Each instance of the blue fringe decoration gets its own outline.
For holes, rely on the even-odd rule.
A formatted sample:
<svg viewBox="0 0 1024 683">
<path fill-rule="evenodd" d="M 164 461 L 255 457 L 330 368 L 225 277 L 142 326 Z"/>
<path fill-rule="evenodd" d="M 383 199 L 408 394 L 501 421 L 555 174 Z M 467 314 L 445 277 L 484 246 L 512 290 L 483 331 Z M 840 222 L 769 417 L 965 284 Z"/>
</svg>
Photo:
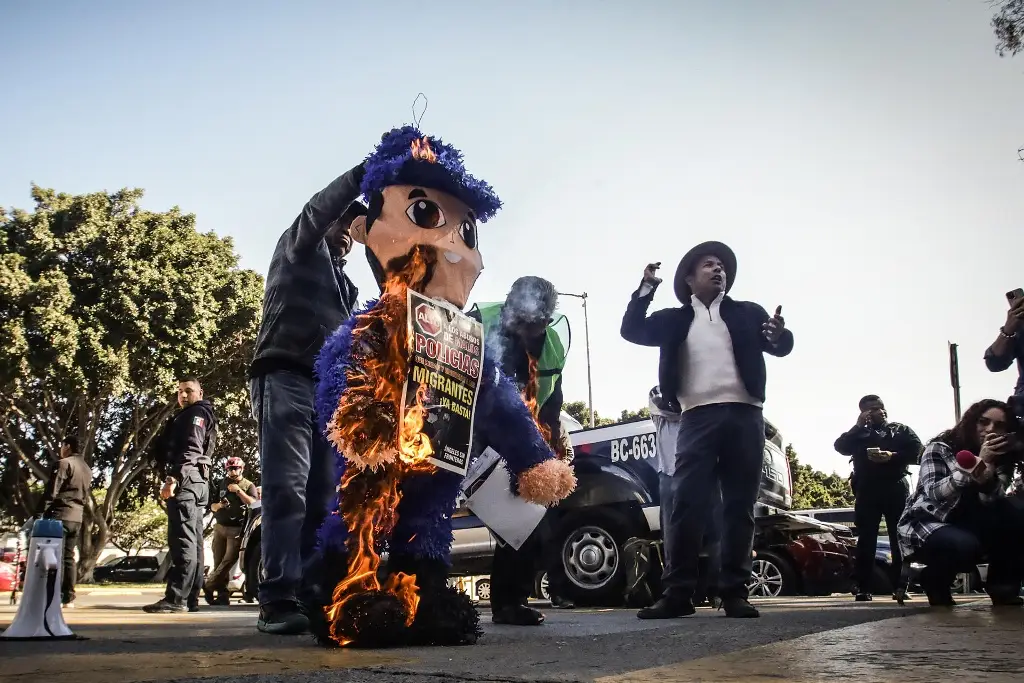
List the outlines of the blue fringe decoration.
<svg viewBox="0 0 1024 683">
<path fill-rule="evenodd" d="M 434 163 L 419 159 L 413 159 L 411 147 L 413 141 L 426 136 L 414 126 L 404 126 L 385 133 L 377 147 L 364 161 L 365 174 L 360 188 L 367 202 L 372 194 L 392 185 L 414 185 L 438 190 L 457 198 L 467 205 L 474 212 L 481 223 L 487 222 L 503 205 L 491 186 L 484 181 L 475 178 L 465 170 L 462 152 L 435 137 L 429 137 L 430 146 L 438 159 Z"/>
<path fill-rule="evenodd" d="M 326 341 L 315 361 L 314 367 L 315 389 L 314 403 L 317 419 L 317 426 L 322 438 L 347 386 L 346 371 L 348 367 L 351 349 L 353 329 L 356 323 L 356 317 L 368 311 L 377 303 L 376 299 L 368 302 L 345 321 Z M 333 505 L 317 533 L 317 552 L 330 551 L 344 553 L 349 531 L 342 517 L 337 513 L 339 499 L 335 496 Z M 339 484 L 347 468 L 347 462 L 342 453 L 330 443 L 335 461 L 335 484 Z"/>
<path fill-rule="evenodd" d="M 501 455 L 510 474 L 510 485 L 513 493 L 518 494 L 518 476 L 529 468 L 546 460 L 554 458 L 555 454 L 541 434 L 517 387 L 511 379 L 500 371 L 493 360 L 485 356 L 483 367 L 483 377 L 475 415 L 474 430 L 477 454 L 489 446 Z"/>
</svg>

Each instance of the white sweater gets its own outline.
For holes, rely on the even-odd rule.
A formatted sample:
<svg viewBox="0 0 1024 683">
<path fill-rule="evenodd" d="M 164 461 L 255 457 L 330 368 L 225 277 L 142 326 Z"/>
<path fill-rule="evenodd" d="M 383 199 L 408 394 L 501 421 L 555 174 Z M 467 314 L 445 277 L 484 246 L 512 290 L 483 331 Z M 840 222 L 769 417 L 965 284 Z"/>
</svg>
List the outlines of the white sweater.
<svg viewBox="0 0 1024 683">
<path fill-rule="evenodd" d="M 724 292 L 714 300 L 709 309 L 695 296 L 690 297 L 694 311 L 694 319 L 687 336 L 680 349 L 680 366 L 681 379 L 678 400 L 684 412 L 700 406 L 723 403 L 741 403 L 761 407 L 762 403 L 750 395 L 742 381 L 736 363 L 730 333 L 719 312 L 721 302 L 724 297 Z"/>
</svg>

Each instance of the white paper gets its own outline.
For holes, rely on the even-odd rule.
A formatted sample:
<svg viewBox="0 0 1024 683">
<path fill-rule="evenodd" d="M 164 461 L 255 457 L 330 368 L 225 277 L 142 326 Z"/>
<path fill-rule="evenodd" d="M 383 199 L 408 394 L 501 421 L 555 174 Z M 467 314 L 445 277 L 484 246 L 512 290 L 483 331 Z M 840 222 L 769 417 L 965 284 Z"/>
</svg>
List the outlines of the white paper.
<svg viewBox="0 0 1024 683">
<path fill-rule="evenodd" d="M 467 498 L 466 505 L 499 540 L 518 550 L 537 527 L 546 513 L 546 508 L 513 495 L 510 489 L 509 475 L 498 453 L 489 447 L 470 465 L 462 488 Z"/>
</svg>

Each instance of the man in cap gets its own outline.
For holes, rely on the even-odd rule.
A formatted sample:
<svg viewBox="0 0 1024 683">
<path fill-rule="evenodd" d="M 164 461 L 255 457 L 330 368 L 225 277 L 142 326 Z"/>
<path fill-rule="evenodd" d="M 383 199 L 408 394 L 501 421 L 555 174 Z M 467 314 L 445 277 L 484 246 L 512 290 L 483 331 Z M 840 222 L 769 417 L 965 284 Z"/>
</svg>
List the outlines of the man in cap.
<svg viewBox="0 0 1024 683">
<path fill-rule="evenodd" d="M 763 355 L 787 356 L 793 348 L 793 334 L 785 328 L 780 306 L 772 318 L 756 303 L 735 300 L 727 296 L 736 276 L 736 258 L 731 248 L 719 242 L 706 242 L 691 249 L 680 262 L 675 275 L 674 290 L 683 306 L 646 313 L 662 280 L 655 275 L 660 263 L 650 264 L 622 319 L 621 336 L 632 343 L 660 348 L 659 377 L 664 409 L 681 412 L 675 454 L 673 504 L 665 533 L 673 550 L 661 600 L 637 613 L 640 619 L 661 619 L 688 616 L 694 613 L 693 597 L 698 583 L 698 559 L 715 491 L 720 487 L 722 499 L 721 568 L 718 594 L 728 617 L 749 618 L 760 616 L 747 600 L 746 584 L 750 578 L 754 524 L 753 511 L 760 483 L 765 435 L 762 408 L 765 397 L 766 371 Z"/>
<path fill-rule="evenodd" d="M 216 521 L 212 546 L 214 557 L 213 570 L 205 582 L 204 593 L 206 601 L 210 604 L 228 605 L 230 596 L 228 589 L 231 569 L 239 558 L 240 544 L 249 506 L 258 499 L 257 489 L 254 483 L 243 477 L 244 463 L 240 457 L 231 457 L 226 462 L 226 475 L 217 487 L 216 498 L 210 507 Z"/>
<path fill-rule="evenodd" d="M 250 394 L 254 419 L 258 425 L 261 477 L 266 496 L 262 499 L 261 550 L 264 572 L 259 588 L 260 615 L 256 624 L 259 631 L 274 634 L 300 634 L 308 629 L 308 620 L 299 603 L 316 591 L 316 573 L 311 570 L 318 529 L 326 514 L 337 485 L 330 448 L 315 424 L 313 363 L 326 338 L 350 316 L 359 292 L 344 271 L 345 259 L 353 246 L 349 230 L 352 220 L 367 211 L 357 200 L 364 171 L 361 163 L 336 179 L 308 201 L 290 227 L 281 235 L 272 258 L 265 288 L 263 314 L 250 373 Z"/>
<path fill-rule="evenodd" d="M 536 276 L 524 276 L 514 282 L 504 302 L 475 304 L 468 314 L 485 325 L 486 351 L 498 361 L 503 372 L 512 379 L 523 394 L 535 397 L 536 419 L 552 448 L 563 458 L 571 458 L 571 447 L 561 425 L 560 416 L 563 404 L 562 377 L 566 352 L 557 332 L 550 327 L 554 320 L 558 294 L 552 282 Z M 544 553 L 544 541 L 553 531 L 543 522 L 519 550 L 499 541 L 492 558 L 491 591 L 492 621 L 499 624 L 538 625 L 544 621 L 543 613 L 527 605 L 540 559 L 546 567 L 552 606 L 570 608 L 575 605 L 561 596 L 564 575 L 558 549 Z"/>
</svg>

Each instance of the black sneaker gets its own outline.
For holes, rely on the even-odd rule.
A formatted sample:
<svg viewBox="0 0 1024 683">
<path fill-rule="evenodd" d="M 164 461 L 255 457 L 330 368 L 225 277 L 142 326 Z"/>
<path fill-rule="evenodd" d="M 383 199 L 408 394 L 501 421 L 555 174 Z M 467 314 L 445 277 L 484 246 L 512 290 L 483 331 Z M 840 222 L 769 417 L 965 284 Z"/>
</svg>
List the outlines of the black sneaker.
<svg viewBox="0 0 1024 683">
<path fill-rule="evenodd" d="M 568 599 L 557 596 L 551 596 L 551 606 L 560 609 L 575 609 L 576 607 L 575 603 Z"/>
<path fill-rule="evenodd" d="M 184 605 L 178 605 L 162 599 L 154 603 L 147 605 L 142 608 L 144 612 L 153 614 L 166 613 L 184 613 L 189 609 Z"/>
<path fill-rule="evenodd" d="M 696 611 L 691 600 L 679 601 L 671 600 L 663 597 L 657 601 L 654 605 L 640 609 L 637 613 L 637 618 L 644 620 L 667 619 L 686 617 L 693 615 Z"/>
<path fill-rule="evenodd" d="M 293 601 L 278 601 L 261 606 L 256 628 L 263 633 L 283 635 L 298 635 L 307 632 L 309 628 L 309 619 L 300 609 L 297 603 Z"/>
<path fill-rule="evenodd" d="M 1008 592 L 994 592 L 990 594 L 990 599 L 993 606 L 1000 606 L 1015 607 L 1024 606 L 1024 598 L 1020 597 L 1019 595 Z"/>
<path fill-rule="evenodd" d="M 933 607 L 954 607 L 956 603 L 949 588 L 941 589 L 926 590 L 926 595 L 929 605 Z"/>
<path fill-rule="evenodd" d="M 733 618 L 757 618 L 760 616 L 759 611 L 750 604 L 746 597 L 727 597 L 722 599 L 721 609 L 724 609 L 726 617 Z"/>
<path fill-rule="evenodd" d="M 492 622 L 496 624 L 502 624 L 524 626 L 540 625 L 544 622 L 545 618 L 544 614 L 539 610 L 523 605 L 514 605 L 495 608 L 492 609 Z"/>
<path fill-rule="evenodd" d="M 858 593 L 855 597 L 855 602 L 869 602 L 873 600 L 873 597 L 871 593 Z"/>
</svg>

